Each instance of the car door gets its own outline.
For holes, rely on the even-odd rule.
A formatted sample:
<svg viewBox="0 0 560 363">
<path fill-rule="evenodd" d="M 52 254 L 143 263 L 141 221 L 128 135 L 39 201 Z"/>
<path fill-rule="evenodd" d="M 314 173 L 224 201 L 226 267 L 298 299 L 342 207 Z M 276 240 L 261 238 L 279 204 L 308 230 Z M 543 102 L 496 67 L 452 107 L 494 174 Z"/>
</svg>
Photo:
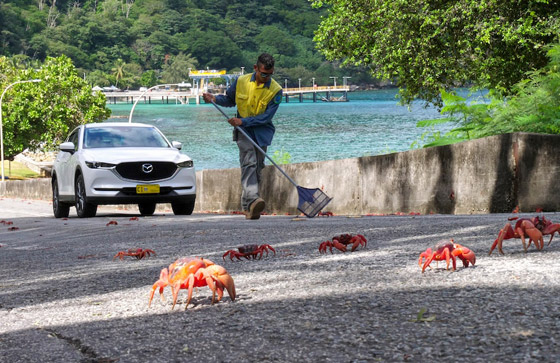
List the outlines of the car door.
<svg viewBox="0 0 560 363">
<path fill-rule="evenodd" d="M 78 154 L 80 134 L 81 128 L 77 128 L 71 133 L 67 139 L 67 142 L 72 142 L 74 145 L 74 153 L 65 152 L 61 151 L 57 157 L 58 161 L 58 166 L 59 190 L 60 194 L 64 196 L 74 196 L 74 171 L 76 167 Z"/>
</svg>

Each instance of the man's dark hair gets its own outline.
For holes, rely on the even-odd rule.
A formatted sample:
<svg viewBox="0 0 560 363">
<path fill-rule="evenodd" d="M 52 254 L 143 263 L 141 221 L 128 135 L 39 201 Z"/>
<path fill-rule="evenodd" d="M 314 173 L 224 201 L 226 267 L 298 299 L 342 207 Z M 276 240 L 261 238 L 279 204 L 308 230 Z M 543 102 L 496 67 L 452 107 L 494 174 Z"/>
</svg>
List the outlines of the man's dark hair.
<svg viewBox="0 0 560 363">
<path fill-rule="evenodd" d="M 262 53 L 258 58 L 257 63 L 257 65 L 261 65 L 264 66 L 265 69 L 268 70 L 274 67 L 275 61 L 271 54 L 266 53 Z"/>
</svg>

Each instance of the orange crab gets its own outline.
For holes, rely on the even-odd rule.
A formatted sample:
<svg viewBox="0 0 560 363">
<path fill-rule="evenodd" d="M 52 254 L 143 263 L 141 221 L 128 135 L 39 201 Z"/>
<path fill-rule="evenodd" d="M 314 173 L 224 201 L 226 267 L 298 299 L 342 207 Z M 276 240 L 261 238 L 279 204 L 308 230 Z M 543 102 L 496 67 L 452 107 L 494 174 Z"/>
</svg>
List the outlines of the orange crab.
<svg viewBox="0 0 560 363">
<path fill-rule="evenodd" d="M 171 289 L 173 297 L 173 309 L 176 304 L 179 290 L 182 289 L 188 289 L 188 295 L 185 307 L 186 310 L 192 298 L 193 288 L 196 287 L 208 286 L 213 292 L 212 301 L 213 304 L 217 293 L 218 296 L 217 301 L 221 301 L 223 294 L 223 290 L 226 289 L 232 301 L 234 301 L 236 296 L 235 287 L 233 280 L 224 267 L 214 264 L 212 261 L 198 257 L 182 257 L 175 261 L 167 268 L 163 268 L 160 273 L 160 278 L 153 285 L 149 297 L 149 302 L 148 306 L 150 306 L 155 292 L 158 287 L 162 301 L 164 301 L 163 292 L 164 288 L 169 285 Z"/>
<path fill-rule="evenodd" d="M 261 259 L 264 253 L 266 252 L 266 256 L 268 256 L 268 250 L 272 251 L 275 255 L 276 252 L 274 248 L 268 244 L 258 245 L 254 244 L 247 245 L 238 247 L 238 251 L 233 250 L 229 250 L 222 256 L 225 262 L 225 257 L 229 255 L 229 256 L 232 261 L 235 256 L 239 261 L 241 256 L 247 259 L 253 258 L 254 259 Z"/>
<path fill-rule="evenodd" d="M 512 227 L 511 223 L 508 221 L 500 231 L 497 238 L 492 245 L 488 255 L 491 255 L 494 249 L 497 247 L 500 254 L 504 254 L 502 248 L 502 244 L 504 239 L 518 238 L 522 240 L 524 250 L 526 253 L 531 241 L 534 242 L 537 249 L 540 250 L 544 247 L 543 233 L 534 225 L 538 221 L 534 218 L 523 218 L 513 217 L 508 220 L 517 220 L 514 227 Z M 526 235 L 529 239 L 528 245 L 525 240 Z"/>
<path fill-rule="evenodd" d="M 366 239 L 363 235 L 359 234 L 355 235 L 347 234 L 341 234 L 343 235 L 336 236 L 332 238 L 332 241 L 326 241 L 322 242 L 319 246 L 319 253 L 326 253 L 328 247 L 331 253 L 333 247 L 343 252 L 347 252 L 347 246 L 352 244 L 351 251 L 353 252 L 360 246 L 366 247 L 367 243 Z"/>
<path fill-rule="evenodd" d="M 500 231 L 498 237 L 493 243 L 489 252 L 489 256 L 497 246 L 499 252 L 503 255 L 502 244 L 504 239 L 518 238 L 522 240 L 524 251 L 526 252 L 533 241 L 538 251 L 544 249 L 544 235 L 550 235 L 551 237 L 547 245 L 551 243 L 555 232 L 560 234 L 560 224 L 554 223 L 542 216 L 542 217 L 537 216 L 532 218 L 526 218 L 512 217 L 507 219 L 511 221 L 516 220 L 514 227 L 508 221 Z M 529 238 L 526 244 L 525 237 Z"/>
<path fill-rule="evenodd" d="M 433 260 L 440 261 L 445 260 L 447 265 L 445 269 L 449 269 L 449 262 L 452 261 L 453 270 L 456 270 L 456 256 L 462 260 L 464 267 L 468 267 L 470 262 L 474 267 L 476 261 L 476 257 L 473 251 L 468 248 L 456 243 L 452 240 L 443 240 L 437 243 L 433 249 L 429 248 L 419 256 L 419 264 L 422 268 L 423 273 Z M 426 261 L 422 264 L 425 257 Z"/>
<path fill-rule="evenodd" d="M 125 256 L 130 256 L 134 257 L 139 260 L 145 257 L 149 257 L 152 255 L 150 254 L 156 255 L 155 251 L 148 249 L 136 248 L 138 249 L 130 249 L 127 251 L 121 251 L 116 254 L 113 258 L 113 260 L 117 258 L 117 257 L 123 260 Z"/>
</svg>

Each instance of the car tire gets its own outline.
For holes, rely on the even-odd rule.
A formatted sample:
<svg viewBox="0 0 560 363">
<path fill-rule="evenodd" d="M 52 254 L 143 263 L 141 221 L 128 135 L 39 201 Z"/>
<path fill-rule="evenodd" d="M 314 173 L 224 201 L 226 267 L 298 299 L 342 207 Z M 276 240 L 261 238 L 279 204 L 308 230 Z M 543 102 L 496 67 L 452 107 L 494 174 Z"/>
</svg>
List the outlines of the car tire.
<svg viewBox="0 0 560 363">
<path fill-rule="evenodd" d="M 139 203 L 138 206 L 139 211 L 142 216 L 150 216 L 154 214 L 156 207 L 156 203 L 151 203 L 148 202 L 144 203 Z"/>
<path fill-rule="evenodd" d="M 87 202 L 87 198 L 85 188 L 85 183 L 82 174 L 79 174 L 76 179 L 75 186 L 75 202 L 76 210 L 78 217 L 83 218 L 95 217 L 97 210 L 97 205 Z"/>
<path fill-rule="evenodd" d="M 172 209 L 174 214 L 177 215 L 190 215 L 192 214 L 194 209 L 195 203 L 193 200 L 192 202 L 182 203 L 171 203 Z"/>
<path fill-rule="evenodd" d="M 60 201 L 57 179 L 53 178 L 52 181 L 52 192 L 53 212 L 55 218 L 66 218 L 69 216 L 70 204 L 66 203 Z"/>
</svg>

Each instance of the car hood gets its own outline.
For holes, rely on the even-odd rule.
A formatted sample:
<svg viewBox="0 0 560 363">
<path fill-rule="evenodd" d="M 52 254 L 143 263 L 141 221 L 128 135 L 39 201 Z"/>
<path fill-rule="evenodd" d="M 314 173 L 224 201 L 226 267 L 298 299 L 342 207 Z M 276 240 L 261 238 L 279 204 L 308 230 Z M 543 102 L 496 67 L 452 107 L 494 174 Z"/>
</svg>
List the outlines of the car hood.
<svg viewBox="0 0 560 363">
<path fill-rule="evenodd" d="M 91 149 L 83 150 L 83 156 L 86 161 L 92 161 L 116 164 L 124 162 L 147 161 L 169 161 L 177 163 L 191 160 L 191 158 L 176 149 L 166 148 L 100 148 L 98 149 Z"/>
</svg>

